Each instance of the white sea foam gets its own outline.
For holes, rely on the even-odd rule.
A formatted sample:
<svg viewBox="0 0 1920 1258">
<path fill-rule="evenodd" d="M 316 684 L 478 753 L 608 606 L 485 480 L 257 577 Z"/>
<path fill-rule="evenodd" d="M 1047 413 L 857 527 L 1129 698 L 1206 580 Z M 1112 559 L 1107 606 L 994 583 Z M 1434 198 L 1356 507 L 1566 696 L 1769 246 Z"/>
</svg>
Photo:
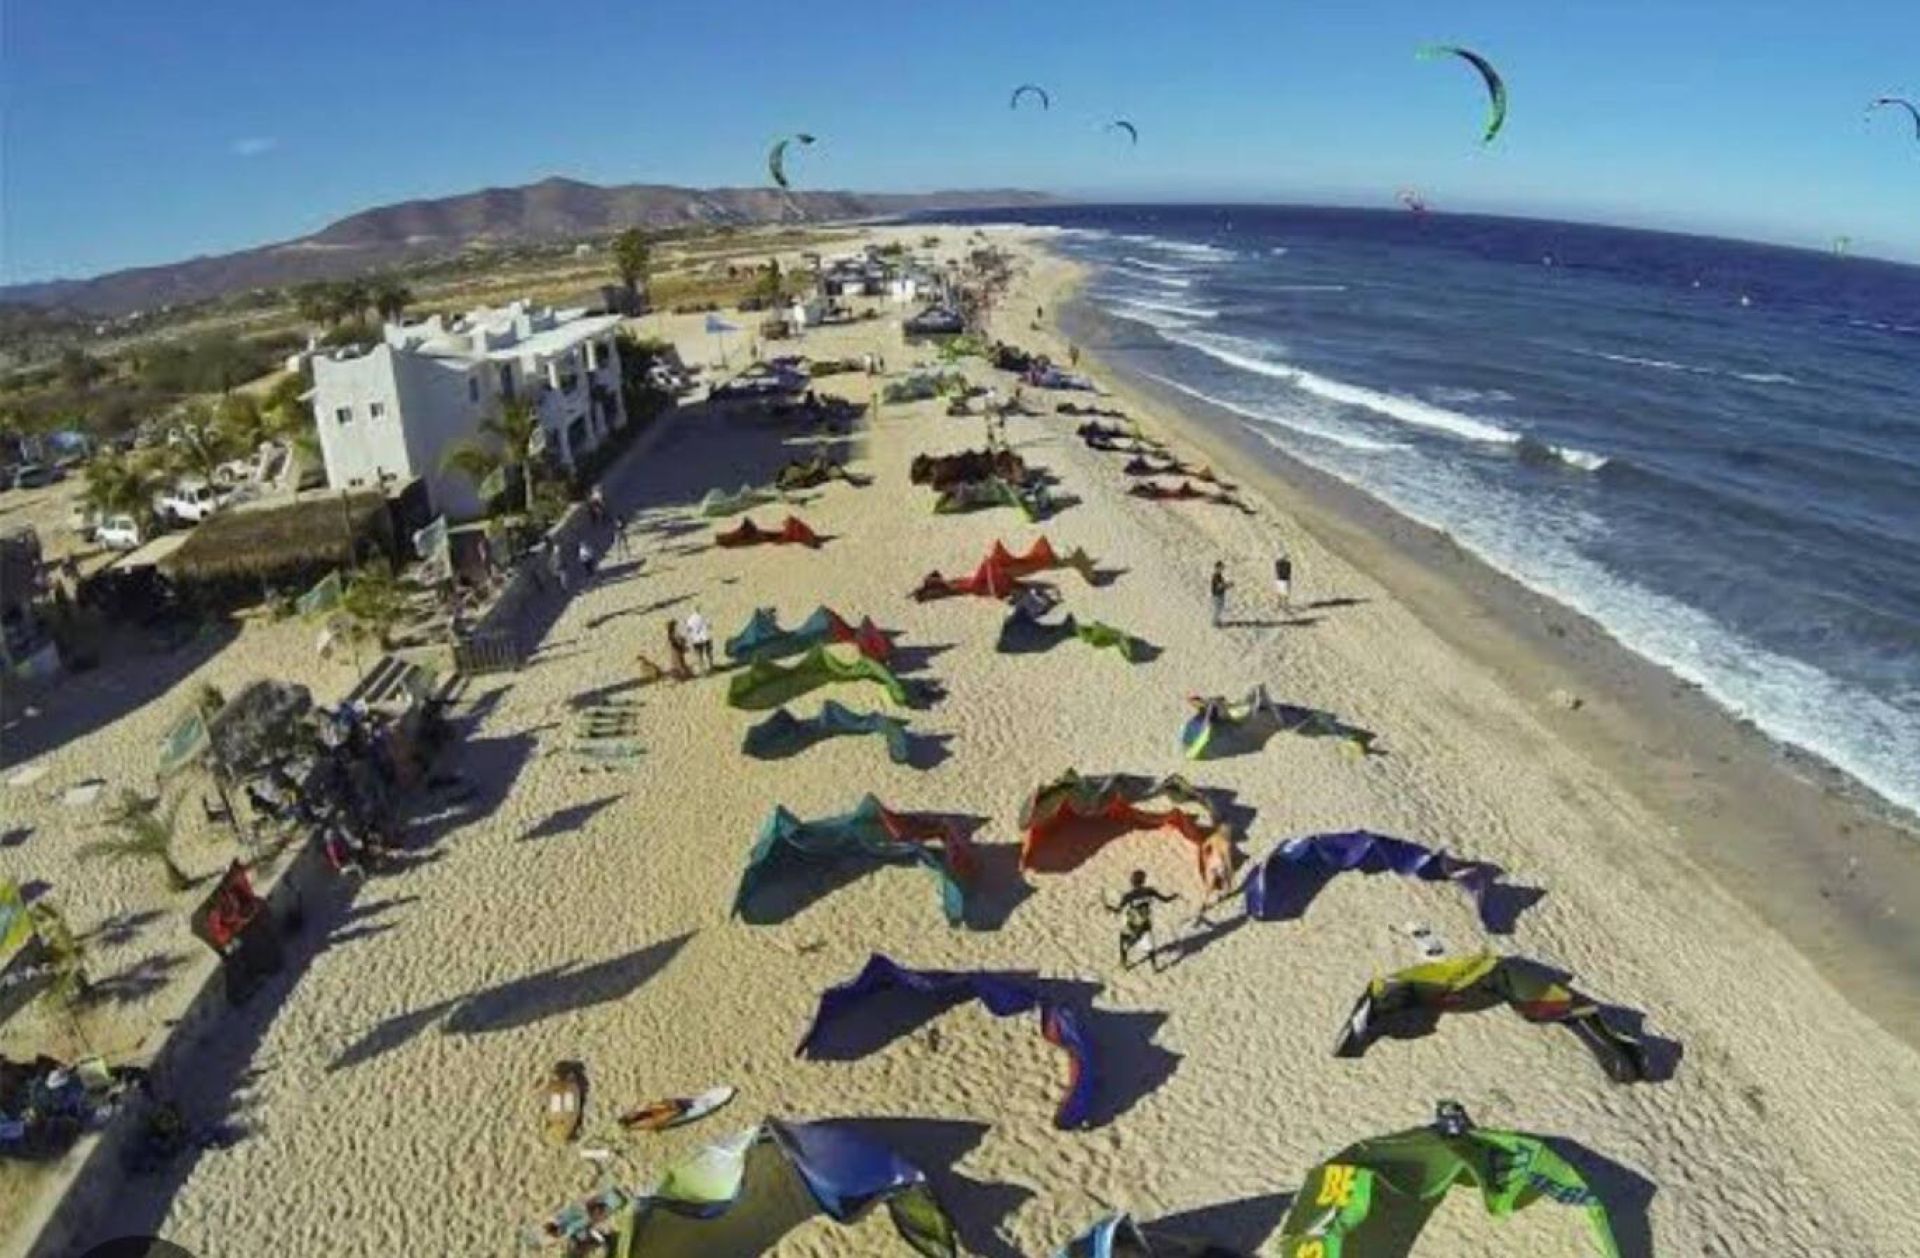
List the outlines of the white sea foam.
<svg viewBox="0 0 1920 1258">
<path fill-rule="evenodd" d="M 1250 406 L 1212 395 L 1167 377 L 1149 372 L 1143 372 L 1147 377 L 1181 393 L 1264 425 L 1281 427 L 1353 450 L 1372 453 L 1406 448 L 1400 445 L 1341 431 L 1315 423 L 1303 417 Z"/>
<path fill-rule="evenodd" d="M 1575 348 L 1571 351 L 1578 356 L 1658 370 L 1696 375 L 1726 377 L 1757 384 L 1798 384 L 1794 377 L 1780 373 L 1731 371 L 1708 365 L 1685 363 L 1641 356 Z"/>
<path fill-rule="evenodd" d="M 1152 283 L 1166 288 L 1185 289 L 1192 287 L 1192 280 L 1176 274 L 1170 274 L 1148 270 L 1140 270 L 1129 266 L 1117 264 L 1110 268 L 1113 274 L 1135 281 Z"/>
<path fill-rule="evenodd" d="M 1269 252 L 1273 256 L 1284 256 L 1288 254 L 1289 250 L 1287 246 L 1276 246 L 1271 248 Z"/>
<path fill-rule="evenodd" d="M 1114 299 L 1120 304 L 1133 309 L 1153 311 L 1198 320 L 1213 320 L 1220 312 L 1213 308 L 1188 305 L 1136 296 L 1122 296 Z"/>
<path fill-rule="evenodd" d="M 1277 284 L 1264 286 L 1267 291 L 1290 292 L 1349 292 L 1349 286 L 1344 284 L 1322 283 L 1299 283 L 1297 284 Z"/>
<path fill-rule="evenodd" d="M 1176 265 L 1148 260 L 1129 255 L 1122 255 L 1121 263 L 1155 272 L 1181 274 L 1186 273 L 1186 268 Z"/>
<path fill-rule="evenodd" d="M 1408 397 L 1380 391 L 1318 375 L 1264 356 L 1264 348 L 1245 339 L 1169 328 L 1166 339 L 1188 347 L 1235 368 L 1281 381 L 1327 401 L 1361 408 L 1401 423 L 1480 443 L 1510 447 L 1517 446 L 1526 435 L 1480 418 Z M 1534 441 L 1534 447 L 1572 467 L 1594 472 L 1607 465 L 1608 457 L 1583 450 Z"/>
<path fill-rule="evenodd" d="M 1427 391 L 1433 401 L 1444 404 L 1464 404 L 1476 402 L 1510 402 L 1514 400 L 1514 395 L 1504 390 L 1495 388 L 1484 390 L 1451 386 L 1436 386 Z"/>
<path fill-rule="evenodd" d="M 1156 330 L 1165 335 L 1189 329 L 1194 326 L 1191 320 L 1167 315 L 1137 306 L 1116 301 L 1102 308 L 1113 317 L 1138 323 Z"/>
<path fill-rule="evenodd" d="M 1183 258 L 1210 264 L 1232 260 L 1237 256 L 1233 251 L 1209 244 L 1171 240 L 1152 236 L 1146 237 L 1122 237 L 1131 240 L 1137 240 L 1159 251 Z"/>
<path fill-rule="evenodd" d="M 1795 377 L 1779 373 L 1753 373 L 1733 372 L 1733 377 L 1750 383 L 1763 384 L 1798 384 Z"/>
</svg>

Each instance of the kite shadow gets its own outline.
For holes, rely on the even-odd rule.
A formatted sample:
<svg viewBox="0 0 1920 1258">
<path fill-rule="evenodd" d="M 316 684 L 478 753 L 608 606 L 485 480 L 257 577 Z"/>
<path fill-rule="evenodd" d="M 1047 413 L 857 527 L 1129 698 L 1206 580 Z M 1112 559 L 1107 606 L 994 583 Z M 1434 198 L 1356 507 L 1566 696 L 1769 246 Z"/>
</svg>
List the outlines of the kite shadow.
<svg viewBox="0 0 1920 1258">
<path fill-rule="evenodd" d="M 948 745 L 954 739 L 952 734 L 930 734 L 908 733 L 908 757 L 906 763 L 914 769 L 923 771 L 932 769 L 947 760 L 952 754 Z"/>
<path fill-rule="evenodd" d="M 603 706 L 629 691 L 640 687 L 642 683 L 638 678 L 631 678 L 588 689 L 566 700 L 570 710 L 577 711 Z"/>
<path fill-rule="evenodd" d="M 966 1253 L 986 1258 L 1022 1258 L 1022 1253 L 1002 1236 L 1003 1222 L 1036 1195 L 1034 1190 L 1020 1184 L 976 1180 L 953 1169 L 981 1143 L 989 1129 L 988 1124 L 968 1121 L 896 1118 L 843 1119 L 826 1124 L 855 1132 L 899 1153 L 910 1162 L 925 1169 L 936 1196 L 953 1219 Z"/>
<path fill-rule="evenodd" d="M 1331 610 L 1352 607 L 1367 604 L 1372 600 L 1363 597 L 1343 596 L 1337 596 L 1303 603 L 1299 605 L 1301 611 Z"/>
<path fill-rule="evenodd" d="M 4 833 L 0 833 L 0 848 L 11 848 L 21 846 L 34 834 L 34 826 L 8 828 Z"/>
<path fill-rule="evenodd" d="M 1181 1212 L 1139 1226 L 1150 1242 L 1163 1238 L 1176 1253 L 1189 1251 L 1177 1248 L 1177 1242 L 1184 1240 L 1190 1246 L 1204 1246 L 1200 1253 L 1220 1256 L 1256 1253 L 1279 1226 L 1294 1198 L 1294 1193 L 1282 1192 L 1255 1196 Z"/>
<path fill-rule="evenodd" d="M 149 955 L 112 975 L 90 983 L 76 1003 L 89 1007 L 95 1007 L 111 1003 L 123 1005 L 139 1001 L 165 988 L 175 972 L 186 966 L 189 957 L 179 951 Z"/>
<path fill-rule="evenodd" d="M 1142 1100 L 1160 1088 L 1176 1073 L 1182 1056 L 1153 1042 L 1158 1031 L 1168 1018 L 1165 1012 L 1094 1010 L 1081 1006 L 1086 1015 L 1087 1031 L 1095 1046 L 1098 1083 L 1086 1124 L 1090 1128 L 1103 1127 L 1121 1118 Z"/>
<path fill-rule="evenodd" d="M 953 649 L 953 643 L 940 643 L 905 647 L 895 646 L 888 652 L 888 658 L 880 662 L 897 676 L 902 677 L 924 670 L 934 658 Z"/>
<path fill-rule="evenodd" d="M 975 848 L 976 864 L 975 888 L 967 900 L 967 926 L 973 930 L 992 931 L 1002 929 L 1014 910 L 1033 895 L 1033 888 L 1020 871 L 1020 845 L 1015 843 L 981 845 Z"/>
<path fill-rule="evenodd" d="M 95 946 L 118 947 L 128 944 L 146 927 L 168 916 L 163 910 L 154 909 L 136 912 L 121 912 L 110 916 L 93 929 L 78 936 L 78 943 Z"/>
<path fill-rule="evenodd" d="M 1584 1179 L 1607 1210 L 1620 1258 L 1653 1258 L 1655 1251 L 1649 1205 L 1659 1189 L 1654 1182 L 1632 1169 L 1565 1137 L 1541 1137 L 1544 1144 L 1565 1161 Z"/>
<path fill-rule="evenodd" d="M 595 816 L 625 796 L 623 792 L 557 810 L 518 838 L 518 842 L 529 842 L 579 831 Z"/>
<path fill-rule="evenodd" d="M 666 967 L 692 936 L 687 932 L 594 965 L 578 966 L 569 963 L 506 982 L 464 998 L 447 1018 L 441 1034 L 471 1036 L 524 1027 L 554 1017 L 626 998 Z"/>
</svg>

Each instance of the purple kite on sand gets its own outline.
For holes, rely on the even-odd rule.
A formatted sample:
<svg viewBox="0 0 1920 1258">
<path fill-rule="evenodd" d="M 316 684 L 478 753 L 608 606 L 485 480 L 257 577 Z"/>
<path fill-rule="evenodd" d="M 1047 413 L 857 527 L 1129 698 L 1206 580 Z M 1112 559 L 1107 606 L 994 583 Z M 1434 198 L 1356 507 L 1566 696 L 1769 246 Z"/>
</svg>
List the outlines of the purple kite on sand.
<svg viewBox="0 0 1920 1258">
<path fill-rule="evenodd" d="M 1007 1017 L 1038 1010 L 1043 1037 L 1066 1053 L 1070 1062 L 1068 1092 L 1055 1111 L 1055 1126 L 1066 1130 L 1090 1123 L 1095 1083 L 1090 1041 L 1076 1011 L 1046 999 L 1024 983 L 985 971 L 963 972 L 907 969 L 882 954 L 874 953 L 856 977 L 823 992 L 814 1020 L 796 1049 L 796 1055 L 822 1055 L 819 1042 L 824 1031 L 873 997 L 901 988 L 948 1004 L 977 997 L 996 1017 Z"/>
<path fill-rule="evenodd" d="M 1457 885 L 1471 897 L 1489 929 L 1499 929 L 1489 917 L 1488 897 L 1502 871 L 1495 865 L 1462 859 L 1418 844 L 1365 831 L 1315 834 L 1283 841 L 1249 869 L 1245 883 L 1247 914 L 1257 920 L 1284 920 L 1298 915 L 1320 884 L 1333 874 L 1355 870 L 1368 874 L 1389 872 L 1430 882 L 1448 882 Z"/>
</svg>

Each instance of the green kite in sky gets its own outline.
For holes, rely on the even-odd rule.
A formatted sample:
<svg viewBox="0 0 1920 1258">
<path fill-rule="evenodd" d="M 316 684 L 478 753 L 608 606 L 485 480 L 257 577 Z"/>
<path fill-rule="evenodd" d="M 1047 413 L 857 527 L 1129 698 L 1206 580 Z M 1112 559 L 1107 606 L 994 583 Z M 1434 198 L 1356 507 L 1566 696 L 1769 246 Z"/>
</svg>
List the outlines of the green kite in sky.
<svg viewBox="0 0 1920 1258">
<path fill-rule="evenodd" d="M 1446 45 L 1431 45 L 1421 49 L 1418 55 L 1424 60 L 1450 55 L 1464 60 L 1474 67 L 1484 81 L 1490 98 L 1489 118 L 1482 142 L 1491 143 L 1503 128 L 1508 108 L 1508 95 L 1504 80 L 1492 64 L 1478 53 L 1462 47 Z"/>
</svg>

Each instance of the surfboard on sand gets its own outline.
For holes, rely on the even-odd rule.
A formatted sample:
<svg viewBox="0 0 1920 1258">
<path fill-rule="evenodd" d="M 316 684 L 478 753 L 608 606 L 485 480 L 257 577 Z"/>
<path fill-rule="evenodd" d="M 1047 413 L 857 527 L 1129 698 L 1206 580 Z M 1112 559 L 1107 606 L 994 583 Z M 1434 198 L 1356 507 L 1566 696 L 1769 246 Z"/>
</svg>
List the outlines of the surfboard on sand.
<svg viewBox="0 0 1920 1258">
<path fill-rule="evenodd" d="M 696 1121 L 727 1105 L 737 1093 L 732 1085 L 722 1085 L 688 1098 L 671 1098 L 648 1103 L 621 1115 L 619 1121 L 622 1126 L 631 1130 L 663 1130 Z"/>
<path fill-rule="evenodd" d="M 544 1110 L 543 1117 L 543 1135 L 548 1143 L 558 1145 L 569 1143 L 577 1138 L 584 1120 L 587 1084 L 584 1068 L 580 1063 L 564 1061 L 555 1064 L 543 1085 Z"/>
</svg>

